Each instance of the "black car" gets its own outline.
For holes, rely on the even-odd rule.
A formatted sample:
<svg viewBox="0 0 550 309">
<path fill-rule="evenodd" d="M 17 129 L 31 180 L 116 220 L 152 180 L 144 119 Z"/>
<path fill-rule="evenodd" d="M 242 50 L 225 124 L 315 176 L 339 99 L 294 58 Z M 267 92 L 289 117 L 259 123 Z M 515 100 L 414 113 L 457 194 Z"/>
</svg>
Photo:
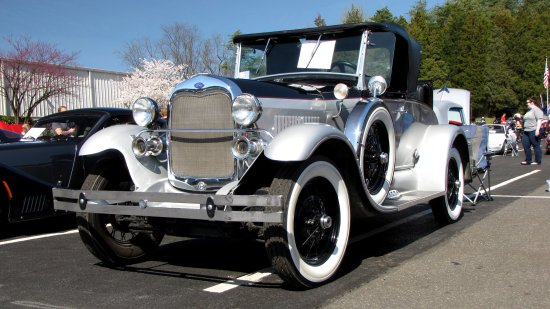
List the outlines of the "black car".
<svg viewBox="0 0 550 309">
<path fill-rule="evenodd" d="M 0 144 L 7 143 L 15 142 L 20 140 L 23 135 L 12 131 L 1 129 L 0 130 Z"/>
<path fill-rule="evenodd" d="M 78 109 L 54 114 L 41 118 L 25 136 L 19 141 L 0 145 L 0 230 L 3 224 L 42 218 L 66 213 L 54 211 L 52 199 L 52 188 L 80 188 L 86 175 L 80 158 L 77 154 L 82 144 L 94 133 L 106 127 L 117 124 L 134 123 L 131 110 L 115 108 L 95 108 L 91 109 Z M 55 127 L 62 127 L 67 128 L 66 135 L 58 135 L 55 131 Z"/>
</svg>

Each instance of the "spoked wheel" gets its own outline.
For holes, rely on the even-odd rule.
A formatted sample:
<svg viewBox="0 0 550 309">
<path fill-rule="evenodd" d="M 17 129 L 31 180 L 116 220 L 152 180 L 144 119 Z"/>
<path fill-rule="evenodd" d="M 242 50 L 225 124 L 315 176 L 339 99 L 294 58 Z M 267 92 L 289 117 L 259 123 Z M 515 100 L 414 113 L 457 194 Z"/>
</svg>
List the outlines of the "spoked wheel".
<svg viewBox="0 0 550 309">
<path fill-rule="evenodd" d="M 384 184 L 386 175 L 388 168 L 388 159 L 389 147 L 385 128 L 381 122 L 377 120 L 370 128 L 367 135 L 365 146 L 363 162 L 364 162 L 364 174 L 368 190 L 372 194 L 376 194 L 381 190 Z"/>
<path fill-rule="evenodd" d="M 347 188 L 339 171 L 328 159 L 317 157 L 303 163 L 296 169 L 290 166 L 284 169 L 273 182 L 270 188 L 270 193 L 276 195 L 283 195 L 285 202 L 283 225 L 270 225 L 265 232 L 266 242 L 266 250 L 274 268 L 288 285 L 297 288 L 310 288 L 328 281 L 337 271 L 343 258 L 348 241 L 350 226 L 350 206 Z"/>
<path fill-rule="evenodd" d="M 446 181 L 446 194 L 429 202 L 434 216 L 437 222 L 441 224 L 449 224 L 459 221 L 463 214 L 463 203 L 464 181 L 464 177 L 462 163 L 459 152 L 456 148 L 452 148 L 448 159 Z"/>
<path fill-rule="evenodd" d="M 129 227 L 131 221 L 127 220 L 120 216 L 102 214 L 86 213 L 77 213 L 77 223 L 80 236 L 86 247 L 92 254 L 105 263 L 112 265 L 133 263 L 143 258 L 158 247 L 164 235 L 163 233 L 158 231 L 142 232 L 138 232 L 132 231 Z M 117 190 L 122 191 L 126 190 L 130 191 L 133 185 L 128 175 L 122 176 L 112 172 L 115 168 L 104 168 L 97 174 L 90 174 L 86 179 L 82 187 L 85 190 Z"/>
<path fill-rule="evenodd" d="M 367 196 L 370 202 L 375 205 L 381 205 L 385 199 L 389 190 L 389 186 L 392 182 L 395 162 L 395 139 L 392 119 L 387 109 L 383 105 L 375 108 L 369 116 L 363 135 L 362 142 L 363 147 L 360 159 L 363 176 L 367 191 Z"/>
</svg>

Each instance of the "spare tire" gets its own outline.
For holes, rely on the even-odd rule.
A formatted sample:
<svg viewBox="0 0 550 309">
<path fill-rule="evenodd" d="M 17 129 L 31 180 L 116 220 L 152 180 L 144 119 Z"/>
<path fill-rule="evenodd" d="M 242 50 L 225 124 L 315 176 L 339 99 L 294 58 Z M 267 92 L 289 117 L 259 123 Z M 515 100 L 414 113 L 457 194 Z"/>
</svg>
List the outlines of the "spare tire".
<svg viewBox="0 0 550 309">
<path fill-rule="evenodd" d="M 396 148 L 395 141 L 395 133 L 392 118 L 387 108 L 383 104 L 375 107 L 369 112 L 367 121 L 362 135 L 360 157 L 360 166 L 363 180 L 364 180 L 368 198 L 372 205 L 380 206 L 388 194 L 390 185 L 393 179 L 395 163 Z"/>
</svg>

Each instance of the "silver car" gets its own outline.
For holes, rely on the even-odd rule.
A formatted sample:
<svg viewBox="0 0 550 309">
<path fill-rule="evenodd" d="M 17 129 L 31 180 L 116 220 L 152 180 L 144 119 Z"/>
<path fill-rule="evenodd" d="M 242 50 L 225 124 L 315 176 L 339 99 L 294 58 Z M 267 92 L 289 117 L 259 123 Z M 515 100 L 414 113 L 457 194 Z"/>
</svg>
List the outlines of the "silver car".
<svg viewBox="0 0 550 309">
<path fill-rule="evenodd" d="M 263 240 L 273 267 L 289 286 L 308 289 L 331 280 L 340 268 L 349 239 L 351 225 L 370 215 L 393 213 L 418 204 L 429 203 L 437 220 L 446 224 L 461 219 L 464 183 L 471 181 L 471 145 L 460 126 L 440 124 L 432 108 L 432 85 L 417 81 L 421 53 L 419 45 L 401 28 L 393 24 L 361 23 L 235 36 L 234 43 L 237 49 L 234 78 L 199 74 L 177 85 L 171 93 L 167 126 L 160 122 L 157 103 L 147 98 L 138 99 L 132 107 L 137 126 L 114 126 L 97 133 L 88 140 L 78 155 L 85 157 L 103 157 L 102 164 L 96 164 L 81 190 L 54 189 L 55 208 L 77 212 L 80 235 L 87 248 L 99 259 L 108 264 L 130 263 L 142 258 L 159 244 L 165 234 L 198 237 L 235 237 L 245 235 Z"/>
</svg>

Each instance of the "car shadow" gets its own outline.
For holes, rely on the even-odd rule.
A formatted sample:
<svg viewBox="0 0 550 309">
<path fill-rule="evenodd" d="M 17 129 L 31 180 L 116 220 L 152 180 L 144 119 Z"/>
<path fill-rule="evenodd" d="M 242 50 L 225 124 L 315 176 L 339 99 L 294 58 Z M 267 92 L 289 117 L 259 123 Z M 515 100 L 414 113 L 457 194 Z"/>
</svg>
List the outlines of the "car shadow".
<svg viewBox="0 0 550 309">
<path fill-rule="evenodd" d="M 158 276 L 196 280 L 217 284 L 226 282 L 231 279 L 270 268 L 270 264 L 266 255 L 263 242 L 250 240 L 210 239 L 187 239 L 175 240 L 175 237 L 168 237 L 168 243 L 161 245 L 147 260 L 134 264 L 122 266 L 113 266 L 100 262 L 98 266 L 129 272 Z M 239 282 L 247 287 L 280 288 L 283 280 L 265 282 Z"/>
<path fill-rule="evenodd" d="M 373 270 L 366 273 L 369 278 L 374 279 L 391 268 L 438 244 L 464 228 L 463 224 L 453 224 L 446 226 L 437 225 L 428 206 L 424 205 L 419 208 L 412 208 L 399 213 L 373 217 L 354 223 L 350 239 L 356 238 L 363 234 L 372 234 L 372 235 L 349 244 L 344 260 L 336 277 L 321 288 L 329 287 L 342 277 L 358 277 L 353 272 L 358 268 L 362 268 L 368 263 Z M 155 253 L 145 261 L 130 265 L 113 267 L 103 263 L 97 265 L 122 271 L 217 283 L 221 283 L 248 274 L 272 268 L 266 253 L 263 241 L 219 239 L 187 239 L 167 237 Z M 242 283 L 244 287 L 280 288 L 290 290 L 297 290 L 288 286 L 277 276 L 270 276 L 264 281 Z M 465 206 L 465 215 L 477 212 L 475 207 Z M 372 233 L 385 226 L 393 226 L 379 233 Z M 394 226 L 391 223 L 403 219 L 403 223 Z M 358 276 L 364 281 L 364 274 Z"/>
</svg>

